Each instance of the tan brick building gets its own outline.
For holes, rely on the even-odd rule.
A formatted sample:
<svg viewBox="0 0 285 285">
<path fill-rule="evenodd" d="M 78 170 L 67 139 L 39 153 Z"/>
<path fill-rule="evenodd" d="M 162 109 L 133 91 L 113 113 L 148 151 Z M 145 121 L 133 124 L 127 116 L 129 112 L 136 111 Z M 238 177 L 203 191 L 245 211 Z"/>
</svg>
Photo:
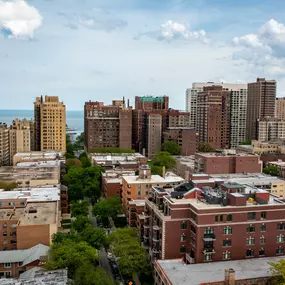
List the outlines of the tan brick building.
<svg viewBox="0 0 285 285">
<path fill-rule="evenodd" d="M 9 140 L 9 130 L 7 124 L 4 124 L 0 123 L 0 166 L 4 166 L 9 165 L 10 161 L 10 157 Z"/>
</svg>

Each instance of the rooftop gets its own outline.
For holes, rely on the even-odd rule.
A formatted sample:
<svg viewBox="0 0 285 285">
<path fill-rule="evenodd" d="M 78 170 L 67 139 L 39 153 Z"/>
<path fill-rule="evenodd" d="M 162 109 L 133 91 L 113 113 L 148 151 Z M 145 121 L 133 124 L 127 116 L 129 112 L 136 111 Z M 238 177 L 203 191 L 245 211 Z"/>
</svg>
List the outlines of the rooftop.
<svg viewBox="0 0 285 285">
<path fill-rule="evenodd" d="M 216 152 L 210 152 L 206 153 L 202 152 L 204 153 L 196 153 L 196 155 L 198 155 L 206 157 L 232 157 L 230 156 L 239 157 L 239 156 L 246 157 L 251 157 L 256 156 L 258 155 L 248 153 L 244 153 L 240 152 L 235 154 L 233 153 L 226 153 L 228 154 Z"/>
<path fill-rule="evenodd" d="M 278 166 L 282 167 L 285 166 L 285 161 L 280 160 L 282 161 L 279 160 L 277 161 L 275 161 L 269 162 L 269 164 Z"/>
<path fill-rule="evenodd" d="M 15 154 L 16 157 L 19 156 L 26 160 L 27 159 L 32 159 L 30 160 L 37 158 L 42 159 L 40 158 L 55 159 L 58 157 L 63 157 L 62 152 L 54 151 L 31 151 L 29 152 L 19 152 Z"/>
<path fill-rule="evenodd" d="M 216 262 L 198 264 L 194 264 L 186 265 L 180 261 L 182 259 L 172 260 L 158 260 L 157 262 L 163 270 L 173 285 L 188 285 L 191 279 L 191 285 L 199 285 L 202 283 L 211 282 L 224 281 L 225 275 L 225 269 L 231 268 L 235 270 L 235 274 L 236 280 L 242 279 L 246 279 L 271 276 L 270 266 L 267 262 L 277 262 L 284 259 L 283 257 L 270 257 L 266 258 L 258 258 L 232 261 Z"/>
<path fill-rule="evenodd" d="M 131 200 L 130 202 L 129 200 L 129 205 L 144 206 L 145 204 L 145 200 Z"/>
<path fill-rule="evenodd" d="M 61 162 L 62 161 L 56 160 L 50 160 L 46 161 L 39 161 L 25 162 L 21 162 L 17 163 L 16 167 L 20 168 L 25 167 L 59 167 Z"/>
<path fill-rule="evenodd" d="M 169 183 L 182 182 L 185 180 L 179 176 L 178 176 L 171 172 L 167 172 L 164 179 L 162 176 L 158 175 L 151 175 L 151 179 L 139 179 L 139 176 L 123 176 L 123 179 L 129 184 L 134 184 L 153 183 Z"/>
</svg>

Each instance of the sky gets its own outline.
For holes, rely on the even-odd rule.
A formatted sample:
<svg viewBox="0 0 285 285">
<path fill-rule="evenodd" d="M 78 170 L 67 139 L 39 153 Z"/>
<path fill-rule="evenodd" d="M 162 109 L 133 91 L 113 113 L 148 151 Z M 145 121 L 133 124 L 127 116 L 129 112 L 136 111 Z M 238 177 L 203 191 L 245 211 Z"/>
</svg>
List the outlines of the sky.
<svg viewBox="0 0 285 285">
<path fill-rule="evenodd" d="M 195 82 L 212 81 L 234 83 L 243 83 L 254 82 L 258 76 L 277 80 L 277 97 L 285 96 L 285 0 L 118 0 L 0 0 L 0 109 L 32 109 L 35 97 L 42 95 L 57 95 L 66 105 L 68 110 L 82 110 L 85 101 L 103 101 L 109 105 L 113 99 L 128 98 L 134 105 L 134 97 L 147 95 L 160 96 L 166 95 L 170 97 L 170 107 L 185 110 L 185 90 Z"/>
</svg>

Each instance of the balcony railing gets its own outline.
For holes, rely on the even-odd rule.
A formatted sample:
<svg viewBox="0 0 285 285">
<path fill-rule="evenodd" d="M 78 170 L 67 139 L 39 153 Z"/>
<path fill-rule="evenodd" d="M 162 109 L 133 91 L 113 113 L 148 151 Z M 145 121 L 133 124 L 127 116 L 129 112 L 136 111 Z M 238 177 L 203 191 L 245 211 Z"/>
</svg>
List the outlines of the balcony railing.
<svg viewBox="0 0 285 285">
<path fill-rule="evenodd" d="M 154 242 L 159 242 L 160 241 L 160 237 L 158 236 L 153 236 L 152 239 Z"/>
</svg>

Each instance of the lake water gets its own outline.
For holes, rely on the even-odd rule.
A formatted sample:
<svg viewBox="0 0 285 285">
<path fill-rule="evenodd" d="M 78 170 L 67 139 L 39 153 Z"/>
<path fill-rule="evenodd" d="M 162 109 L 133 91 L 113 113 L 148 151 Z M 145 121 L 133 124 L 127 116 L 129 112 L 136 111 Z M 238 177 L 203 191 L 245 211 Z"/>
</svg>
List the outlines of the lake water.
<svg viewBox="0 0 285 285">
<path fill-rule="evenodd" d="M 4 123 L 11 124 L 14 119 L 16 118 L 21 119 L 25 118 L 28 119 L 32 119 L 34 118 L 34 114 L 33 110 L 0 110 L 0 122 Z M 66 112 L 67 120 L 67 124 L 69 128 L 75 129 L 79 133 L 84 131 L 84 112 L 82 111 L 68 111 Z"/>
</svg>

